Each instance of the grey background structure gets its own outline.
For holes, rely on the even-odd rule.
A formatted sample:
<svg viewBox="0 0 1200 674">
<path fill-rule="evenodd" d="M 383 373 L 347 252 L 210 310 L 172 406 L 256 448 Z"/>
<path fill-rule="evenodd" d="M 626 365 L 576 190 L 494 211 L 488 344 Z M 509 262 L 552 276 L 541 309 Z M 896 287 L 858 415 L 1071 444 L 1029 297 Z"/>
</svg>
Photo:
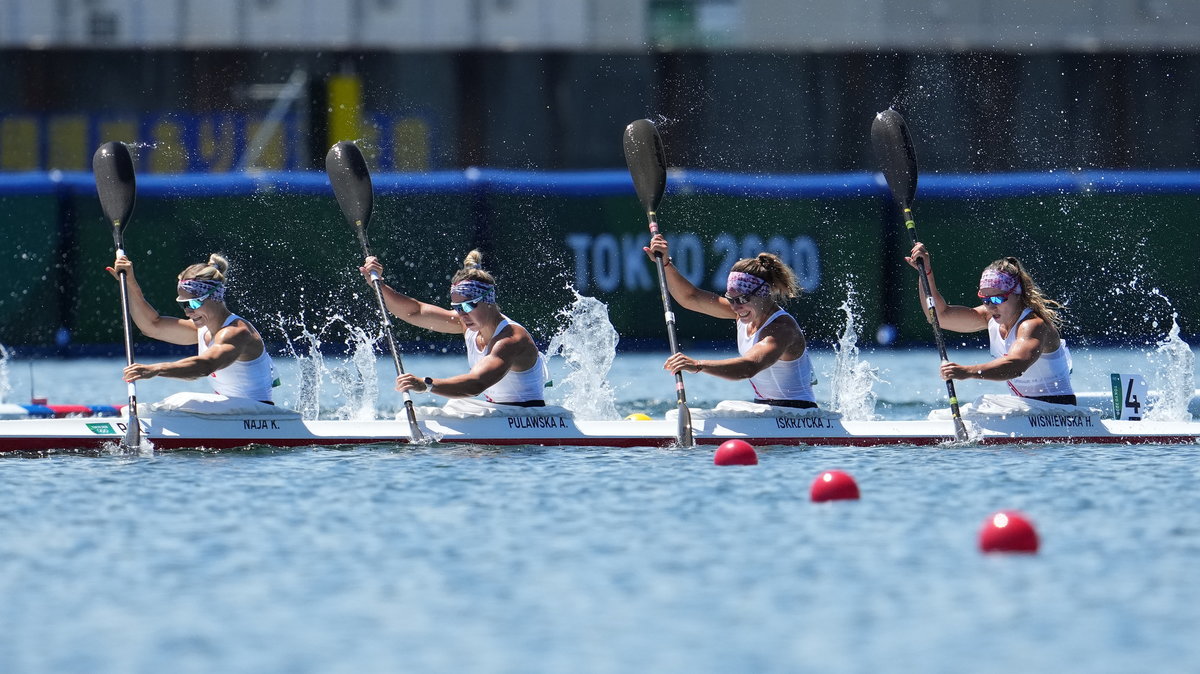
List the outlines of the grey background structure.
<svg viewBox="0 0 1200 674">
<path fill-rule="evenodd" d="M 890 104 L 903 105 L 921 142 L 923 168 L 951 172 L 1108 168 L 1187 168 L 1196 164 L 1200 141 L 1200 4 L 1192 0 L 1099 0 L 1060 2 L 1025 0 L 63 0 L 2 0 L 0 9 L 0 122 L 15 115 L 35 116 L 48 136 L 60 115 L 86 115 L 92 127 L 110 115 L 265 115 L 272 101 L 249 93 L 278 89 L 299 71 L 309 84 L 297 112 L 294 168 L 318 168 L 326 142 L 324 85 L 330 76 L 350 71 L 361 77 L 366 111 L 418 121 L 423 145 L 417 165 L 394 163 L 398 170 L 482 166 L 548 169 L 616 167 L 623 163 L 615 136 L 631 118 L 652 117 L 670 137 L 674 165 L 740 172 L 842 172 L 868 169 L 872 162 L 863 140 L 872 113 Z M 47 151 L 37 162 L 5 163 L 5 137 L 0 135 L 0 168 L 80 168 Z"/>
</svg>

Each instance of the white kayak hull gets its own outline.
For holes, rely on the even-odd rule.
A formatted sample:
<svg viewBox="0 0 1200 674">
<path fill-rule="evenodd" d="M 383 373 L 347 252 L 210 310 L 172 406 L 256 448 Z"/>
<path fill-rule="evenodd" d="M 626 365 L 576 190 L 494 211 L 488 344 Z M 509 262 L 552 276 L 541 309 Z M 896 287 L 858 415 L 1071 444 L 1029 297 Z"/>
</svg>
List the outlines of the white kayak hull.
<svg viewBox="0 0 1200 674">
<path fill-rule="evenodd" d="M 407 421 L 304 420 L 292 417 L 258 416 L 166 415 L 140 418 L 141 434 L 157 449 L 207 448 L 220 449 L 253 446 L 326 446 L 377 443 L 402 444 L 411 442 Z M 424 435 L 442 444 L 649 447 L 675 445 L 677 426 L 673 420 L 579 421 L 567 418 L 516 415 L 466 419 L 438 418 L 419 422 Z M 756 446 L 785 445 L 840 446 L 933 445 L 954 441 L 953 422 L 946 420 L 843 421 L 836 418 L 763 417 L 697 418 L 692 427 L 697 445 L 717 445 L 729 439 L 742 439 Z M 1040 414 L 1025 416 L 965 420 L 971 442 L 984 445 L 1030 443 L 1143 444 L 1196 443 L 1200 438 L 1200 422 L 1115 421 L 1088 414 Z M 80 418 L 0 420 L 0 452 L 99 449 L 117 444 L 124 437 L 126 418 Z"/>
</svg>

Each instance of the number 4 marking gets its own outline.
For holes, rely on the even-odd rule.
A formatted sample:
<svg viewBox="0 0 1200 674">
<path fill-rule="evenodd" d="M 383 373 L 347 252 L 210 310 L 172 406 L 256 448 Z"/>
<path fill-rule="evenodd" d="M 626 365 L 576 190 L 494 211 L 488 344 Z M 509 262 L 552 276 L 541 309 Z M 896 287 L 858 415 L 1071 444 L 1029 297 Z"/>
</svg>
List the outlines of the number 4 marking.
<svg viewBox="0 0 1200 674">
<path fill-rule="evenodd" d="M 1128 381 L 1128 385 L 1126 391 L 1124 407 L 1134 410 L 1128 418 L 1130 420 L 1140 420 L 1140 410 L 1141 404 L 1133 390 L 1135 380 L 1131 377 Z"/>
</svg>

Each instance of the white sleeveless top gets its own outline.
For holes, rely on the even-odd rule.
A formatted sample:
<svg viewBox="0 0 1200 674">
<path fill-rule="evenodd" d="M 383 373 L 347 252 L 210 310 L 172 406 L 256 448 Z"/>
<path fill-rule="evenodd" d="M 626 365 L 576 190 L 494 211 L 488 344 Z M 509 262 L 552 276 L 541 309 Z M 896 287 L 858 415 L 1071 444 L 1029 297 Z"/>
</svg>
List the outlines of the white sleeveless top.
<svg viewBox="0 0 1200 674">
<path fill-rule="evenodd" d="M 779 360 L 749 379 L 758 399 L 800 401 L 816 402 L 812 387 L 812 366 L 807 347 L 800 357 L 792 361 Z M 768 318 L 753 335 L 749 335 L 749 325 L 737 320 L 737 342 L 739 354 L 744 355 L 758 342 L 763 330 L 773 321 L 781 317 L 795 321 L 786 311 L 780 309 Z"/>
<path fill-rule="evenodd" d="M 501 403 L 527 402 L 544 399 L 544 390 L 548 376 L 548 372 L 543 355 L 539 351 L 536 363 L 527 370 L 520 372 L 510 369 L 500 381 L 483 391 L 484 398 L 490 402 Z M 464 334 L 469 365 L 473 369 L 480 360 L 490 352 L 491 342 L 500 332 L 510 325 L 521 327 L 504 317 L 496 328 L 486 348 L 481 351 L 477 346 L 478 330 L 467 329 Z"/>
<path fill-rule="evenodd" d="M 1044 353 L 1021 375 L 1008 381 L 1009 387 L 1018 397 L 1036 397 L 1066 395 L 1074 395 L 1070 377 L 1072 362 L 1066 340 L 1060 339 L 1060 348 L 1051 353 Z M 1020 322 L 1033 313 L 1031 309 L 1026 308 L 1010 329 L 1006 338 L 1000 338 L 999 325 L 993 318 L 989 318 L 988 327 L 991 354 L 998 358 L 1007 355 L 1016 338 Z"/>
<path fill-rule="evenodd" d="M 210 381 L 216 393 L 231 398 L 243 398 L 266 402 L 272 401 L 272 393 L 275 377 L 272 360 L 264 346 L 263 354 L 251 361 L 236 361 L 224 368 L 218 370 L 210 375 Z M 207 327 L 199 327 L 198 332 L 198 351 L 201 356 L 211 347 L 211 336 Z M 227 326 L 241 317 L 231 314 L 221 327 Z"/>
</svg>

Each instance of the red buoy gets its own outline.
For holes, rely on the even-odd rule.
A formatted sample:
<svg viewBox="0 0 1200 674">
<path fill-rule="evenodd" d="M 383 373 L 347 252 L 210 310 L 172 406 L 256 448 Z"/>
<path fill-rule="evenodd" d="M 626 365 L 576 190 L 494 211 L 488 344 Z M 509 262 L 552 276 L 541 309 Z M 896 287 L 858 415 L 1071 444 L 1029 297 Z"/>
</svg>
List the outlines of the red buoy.
<svg viewBox="0 0 1200 674">
<path fill-rule="evenodd" d="M 718 447 L 714 455 L 714 465 L 755 465 L 759 462 L 756 452 L 752 446 L 744 441 L 735 439 L 726 441 Z"/>
<path fill-rule="evenodd" d="M 980 534 L 980 550 L 987 553 L 996 552 L 1036 553 L 1039 546 L 1039 540 L 1035 529 L 1028 519 L 1017 511 L 1001 511 L 993 514 L 985 522 Z"/>
<path fill-rule="evenodd" d="M 856 500 L 860 498 L 859 489 L 853 477 L 842 471 L 832 470 L 823 472 L 813 481 L 810 491 L 812 501 L 819 502 L 834 500 Z"/>
</svg>

